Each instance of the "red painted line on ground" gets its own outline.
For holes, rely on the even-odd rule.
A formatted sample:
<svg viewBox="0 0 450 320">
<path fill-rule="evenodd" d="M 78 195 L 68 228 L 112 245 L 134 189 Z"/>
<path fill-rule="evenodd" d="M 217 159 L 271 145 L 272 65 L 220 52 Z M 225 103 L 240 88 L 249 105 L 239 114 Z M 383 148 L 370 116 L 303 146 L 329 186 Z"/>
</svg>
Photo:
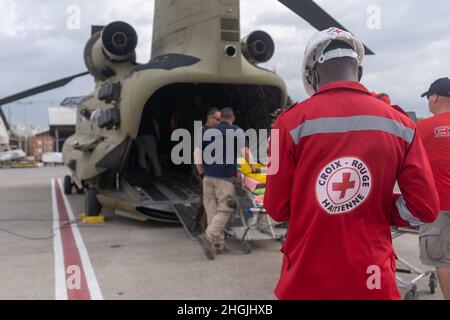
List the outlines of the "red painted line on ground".
<svg viewBox="0 0 450 320">
<path fill-rule="evenodd" d="M 55 182 L 55 189 L 56 199 L 61 230 L 60 231 L 63 250 L 66 283 L 72 275 L 67 273 L 68 268 L 72 266 L 79 267 L 80 273 L 80 289 L 71 289 L 67 286 L 67 296 L 68 300 L 91 300 L 91 296 L 88 285 L 79 250 L 76 244 L 75 238 L 72 229 L 70 225 L 64 225 L 64 221 L 70 221 L 70 219 L 63 198 L 62 192 L 59 183 Z"/>
</svg>

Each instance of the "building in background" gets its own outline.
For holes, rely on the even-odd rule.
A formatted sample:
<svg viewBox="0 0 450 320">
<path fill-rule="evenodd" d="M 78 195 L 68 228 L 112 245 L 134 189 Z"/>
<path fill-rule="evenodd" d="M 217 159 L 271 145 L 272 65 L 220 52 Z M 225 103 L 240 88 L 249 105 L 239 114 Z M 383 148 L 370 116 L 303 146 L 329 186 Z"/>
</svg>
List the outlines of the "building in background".
<svg viewBox="0 0 450 320">
<path fill-rule="evenodd" d="M 74 134 L 76 125 L 77 109 L 73 107 L 49 107 L 49 123 L 50 129 L 49 133 L 52 138 L 53 136 L 55 146 L 54 151 L 57 152 L 61 152 L 65 140 Z"/>
<path fill-rule="evenodd" d="M 41 133 L 27 139 L 27 155 L 34 157 L 35 160 L 41 162 L 43 161 L 43 154 L 54 152 L 55 148 L 55 139 L 51 136 L 49 131 Z"/>
<path fill-rule="evenodd" d="M 12 124 L 9 128 L 9 145 L 10 149 L 15 150 L 19 149 L 27 152 L 28 148 L 28 139 L 48 130 L 48 128 L 36 127 L 32 125 L 22 124 Z"/>
</svg>

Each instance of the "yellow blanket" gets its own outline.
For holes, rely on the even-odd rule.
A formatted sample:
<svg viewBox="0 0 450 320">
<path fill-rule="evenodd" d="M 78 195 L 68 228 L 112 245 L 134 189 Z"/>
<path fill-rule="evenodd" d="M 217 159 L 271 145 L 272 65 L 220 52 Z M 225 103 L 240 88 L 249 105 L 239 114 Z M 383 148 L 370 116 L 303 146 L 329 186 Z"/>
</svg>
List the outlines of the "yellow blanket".
<svg viewBox="0 0 450 320">
<path fill-rule="evenodd" d="M 265 172 L 263 173 L 252 173 L 252 169 L 248 163 L 247 164 L 244 158 L 239 158 L 238 161 L 238 171 L 242 173 L 247 177 L 254 179 L 263 184 L 266 184 L 266 177 L 267 177 L 266 173 L 267 167 L 261 164 L 257 164 L 256 167 L 262 171 L 260 172 Z"/>
</svg>

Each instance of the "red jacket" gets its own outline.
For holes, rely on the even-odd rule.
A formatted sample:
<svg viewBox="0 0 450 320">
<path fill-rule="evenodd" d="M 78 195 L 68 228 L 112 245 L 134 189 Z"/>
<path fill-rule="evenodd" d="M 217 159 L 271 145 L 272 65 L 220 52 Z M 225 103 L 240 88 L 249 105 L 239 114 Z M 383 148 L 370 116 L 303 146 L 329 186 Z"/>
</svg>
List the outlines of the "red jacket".
<svg viewBox="0 0 450 320">
<path fill-rule="evenodd" d="M 284 257 L 280 279 L 275 293 L 279 299 L 400 299 L 395 276 L 396 258 L 392 245 L 390 226 L 414 226 L 435 221 L 439 210 L 439 201 L 432 172 L 421 141 L 417 136 L 415 124 L 405 115 L 372 96 L 363 85 L 353 82 L 336 82 L 324 86 L 311 99 L 293 106 L 279 117 L 273 129 L 279 129 L 279 161 L 275 151 L 271 156 L 271 168 L 279 167 L 278 173 L 268 176 L 264 205 L 271 217 L 277 221 L 289 221 L 288 235 L 283 249 Z M 396 180 L 399 184 L 403 195 L 392 195 Z M 273 148 L 277 142 L 272 141 Z"/>
</svg>

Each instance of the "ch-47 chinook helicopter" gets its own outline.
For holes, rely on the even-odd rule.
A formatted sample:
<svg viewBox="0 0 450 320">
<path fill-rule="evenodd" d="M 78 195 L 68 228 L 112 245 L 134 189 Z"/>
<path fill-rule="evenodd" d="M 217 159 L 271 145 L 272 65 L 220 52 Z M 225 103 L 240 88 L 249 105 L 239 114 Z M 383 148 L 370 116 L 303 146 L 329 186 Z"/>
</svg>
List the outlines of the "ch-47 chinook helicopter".
<svg viewBox="0 0 450 320">
<path fill-rule="evenodd" d="M 271 121 L 270 114 L 286 104 L 287 90 L 283 79 L 275 73 L 257 66 L 271 59 L 275 48 L 272 38 L 264 31 L 256 31 L 242 39 L 240 32 L 240 0 L 155 0 L 155 10 L 151 61 L 146 64 L 135 64 L 135 49 L 138 41 L 135 29 L 123 22 L 114 22 L 105 27 L 93 28 L 93 33 L 84 50 L 84 58 L 88 71 L 0 100 L 1 105 L 65 85 L 77 77 L 91 74 L 95 80 L 95 90 L 83 99 L 78 108 L 76 133 L 66 141 L 63 150 L 65 163 L 73 175 L 65 177 L 64 190 L 70 194 L 73 186 L 86 191 L 86 214 L 93 216 L 98 215 L 102 206 L 115 209 L 118 214 L 141 220 L 154 220 L 187 224 L 195 204 L 199 202 L 199 189 L 193 180 L 191 166 L 175 166 L 169 161 L 172 147 L 171 136 L 174 127 L 193 130 L 193 122 L 204 119 L 209 108 L 229 106 L 236 110 L 241 128 L 269 128 Z M 146 173 L 136 164 L 136 141 L 142 128 L 152 124 L 146 116 L 149 112 L 157 113 L 161 134 L 159 149 L 161 161 L 166 160 L 164 177 L 157 178 Z M 311 0 L 278 0 L 321 31 L 332 26 L 347 30 Z M 366 54 L 374 54 L 367 47 Z"/>
</svg>

